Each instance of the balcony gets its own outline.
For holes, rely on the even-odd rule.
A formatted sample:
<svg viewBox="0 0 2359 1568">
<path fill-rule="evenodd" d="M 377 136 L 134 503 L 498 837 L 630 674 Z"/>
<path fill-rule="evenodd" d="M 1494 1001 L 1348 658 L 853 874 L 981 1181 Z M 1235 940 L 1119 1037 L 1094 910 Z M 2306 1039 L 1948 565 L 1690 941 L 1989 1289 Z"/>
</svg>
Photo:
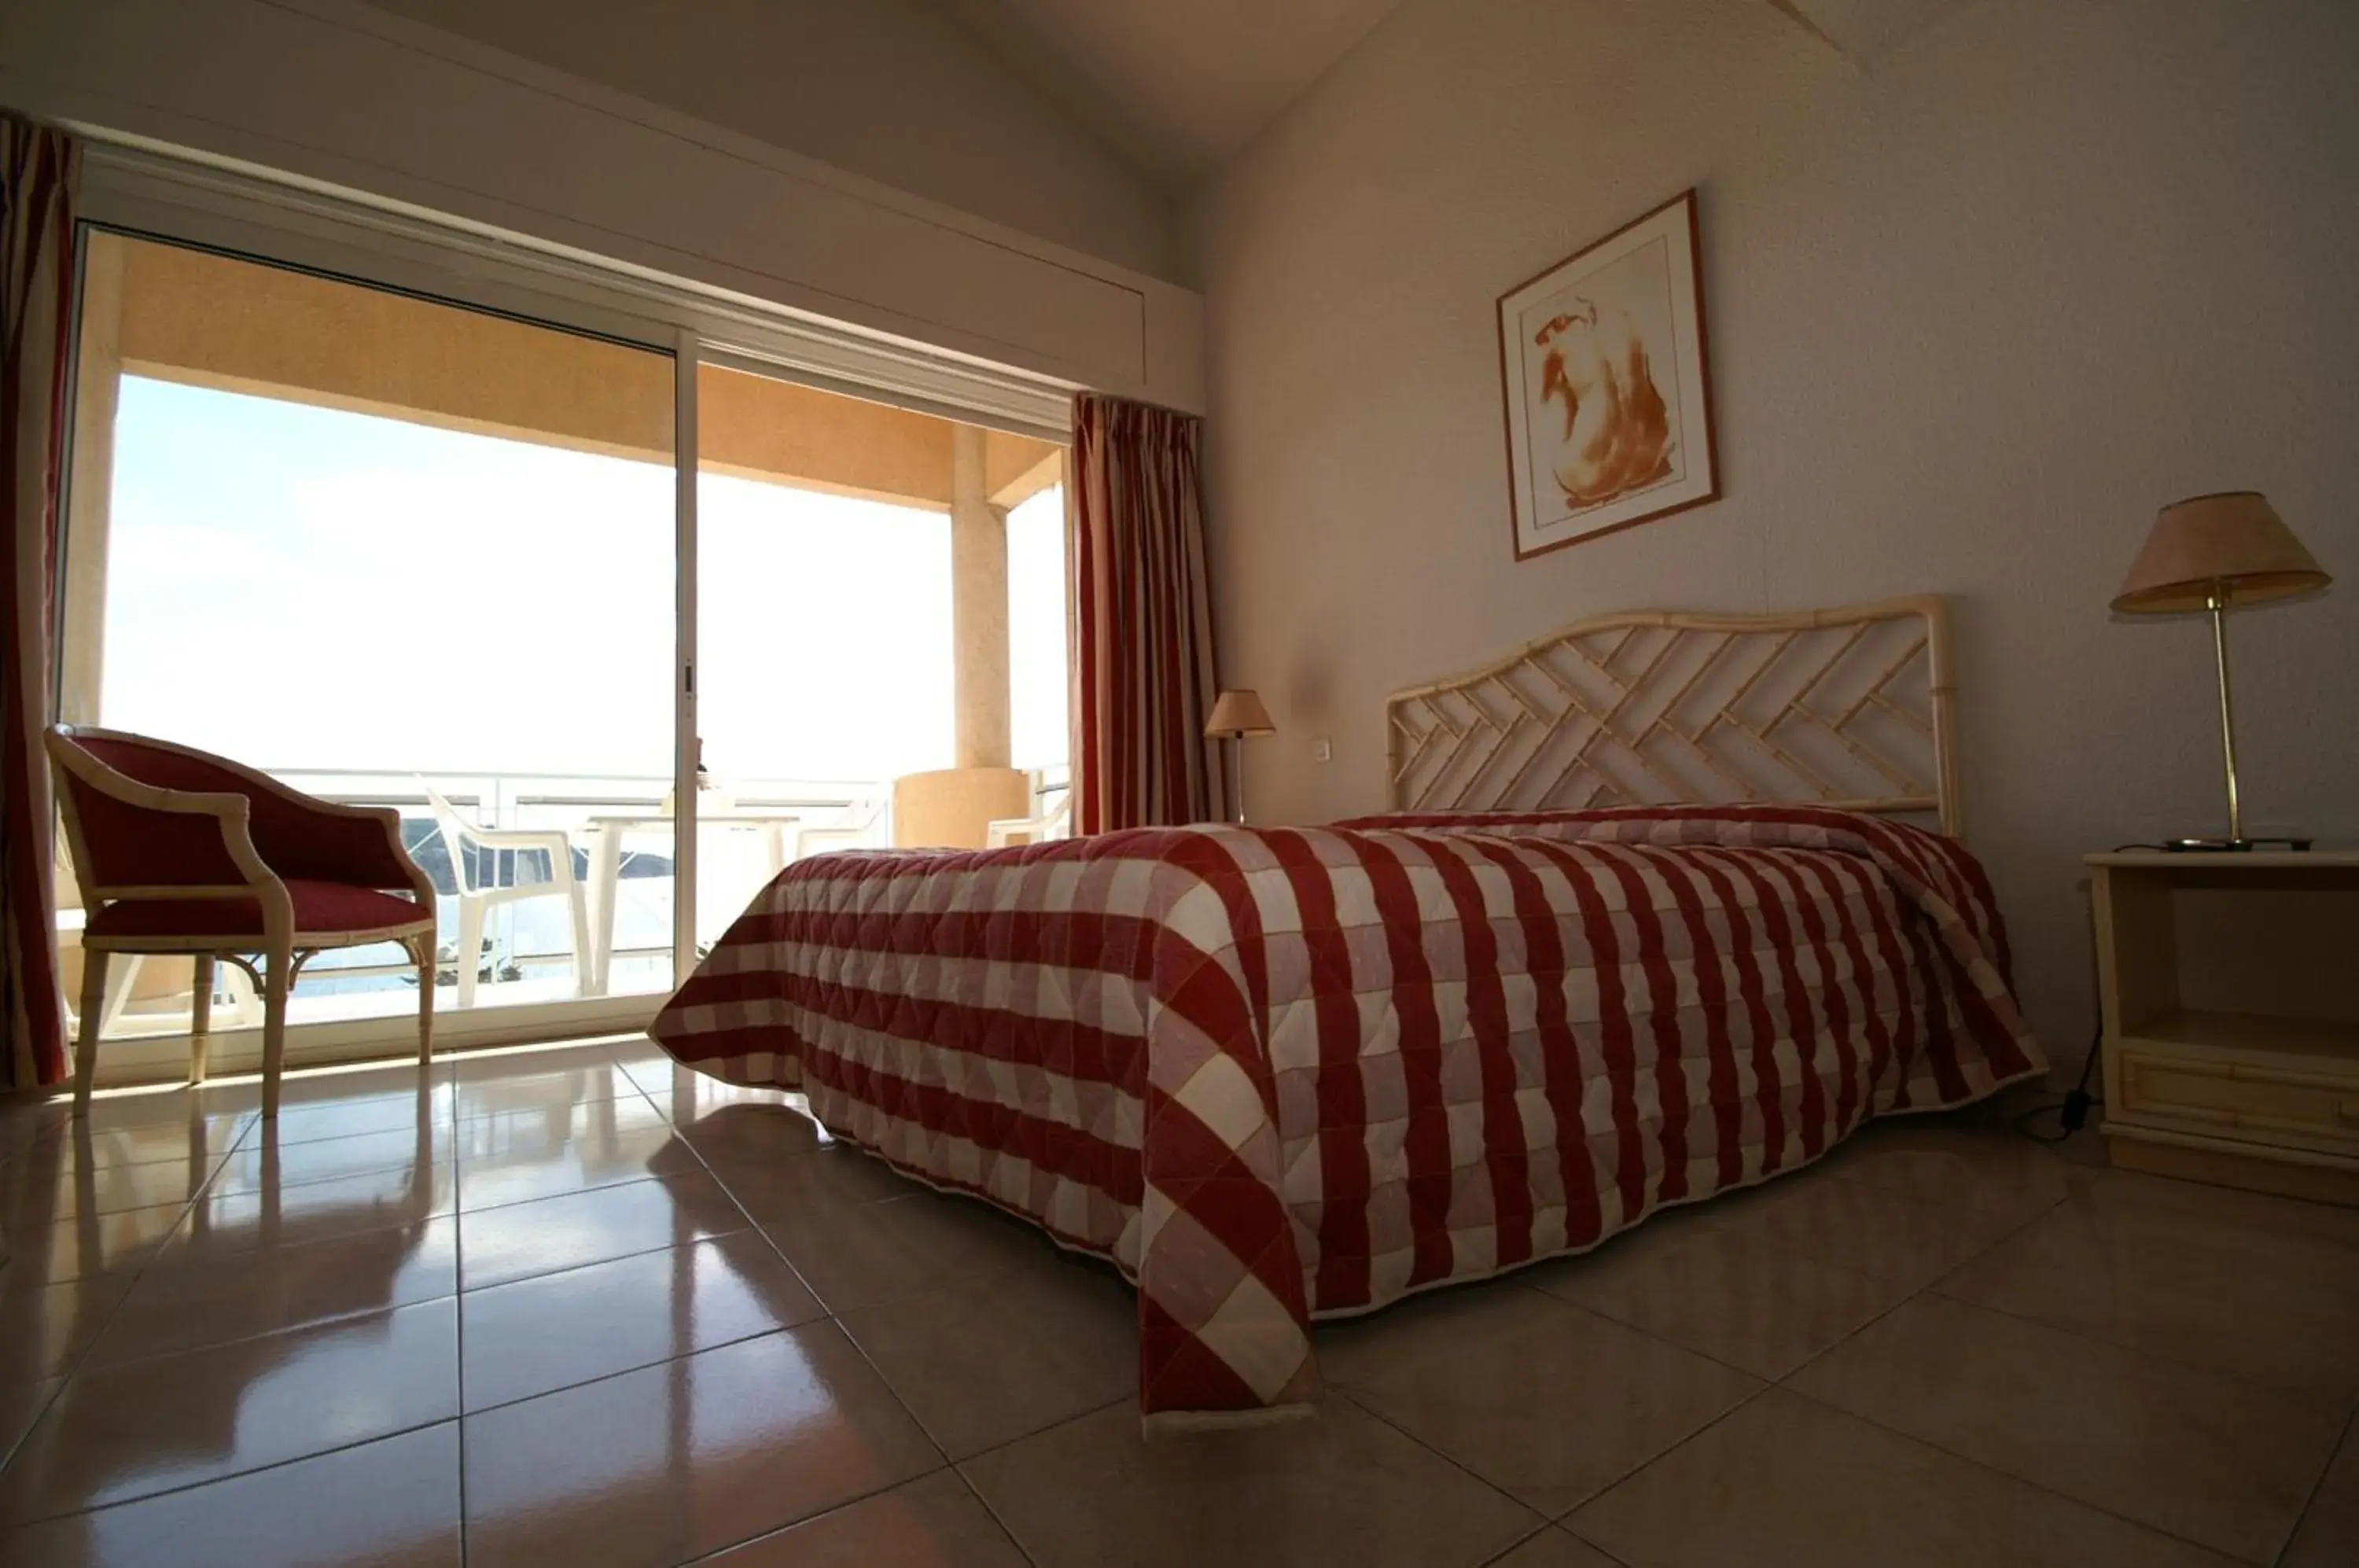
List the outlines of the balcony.
<svg viewBox="0 0 2359 1568">
<path fill-rule="evenodd" d="M 437 1013 L 454 1009 L 460 986 L 462 869 L 477 887 L 548 890 L 486 903 L 473 1005 L 481 1007 L 669 993 L 678 877 L 669 780 L 647 776 L 395 772 L 271 767 L 268 771 L 297 789 L 338 802 L 390 807 L 402 814 L 404 842 L 436 885 L 440 951 Z M 886 839 L 887 784 L 871 781 L 755 780 L 701 801 L 696 932 L 708 943 L 780 867 L 807 852 Z M 323 953 L 301 972 L 289 999 L 292 1026 L 412 1015 L 417 973 L 396 948 Z M 184 1033 L 190 1005 L 188 965 L 154 958 L 136 965 L 107 1031 L 113 1039 Z M 466 822 L 486 829 L 552 831 L 563 834 L 585 905 L 590 953 L 577 957 L 562 881 L 545 852 L 452 844 L 427 793 L 429 786 Z M 222 967 L 221 1023 L 232 1029 L 259 1019 L 250 984 L 234 967 Z"/>
<path fill-rule="evenodd" d="M 132 236 L 92 233 L 84 257 L 60 618 L 59 718 L 159 736 L 260 766 L 310 794 L 399 810 L 406 840 L 440 890 L 437 1038 L 452 1044 L 640 1027 L 673 984 L 673 945 L 713 941 L 776 869 L 820 845 L 889 841 L 882 806 L 893 779 L 963 763 L 1020 800 L 1024 769 L 1064 769 L 1070 666 L 1061 445 L 676 353 Z M 291 993 L 289 1052 L 301 1061 L 399 1051 L 419 999 L 417 973 L 390 949 L 321 954 Z M 165 1075 L 191 1009 L 188 964 L 157 959 L 111 969 L 106 1035 L 148 1044 L 102 1057 L 101 1078 Z M 675 844 L 667 766 L 687 734 L 729 783 L 700 802 L 697 844 Z M 238 971 L 224 968 L 216 1026 L 234 1032 L 258 1014 Z M 60 925 L 68 996 L 80 995 L 72 915 Z M 694 867 L 692 920 L 677 920 L 680 858 Z M 542 837 L 467 848 L 465 826 Z"/>
<path fill-rule="evenodd" d="M 672 956 L 679 878 L 669 781 L 647 776 L 397 772 L 271 768 L 266 770 L 297 789 L 338 802 L 394 808 L 402 816 L 404 843 L 438 888 L 438 1015 L 462 1007 L 462 879 L 480 887 L 537 890 L 488 902 L 477 947 L 473 1009 L 669 994 L 675 985 Z M 809 853 L 891 844 L 890 781 L 761 779 L 718 783 L 699 800 L 695 934 L 699 952 L 710 945 L 780 869 Z M 408 1019 L 415 1014 L 416 969 L 396 947 L 324 953 L 302 970 L 289 996 L 290 1026 Z M 185 1033 L 190 1015 L 190 966 L 174 960 L 118 961 L 121 994 L 108 1018 L 107 1039 L 158 1039 Z M 452 844 L 428 792 L 429 789 L 467 822 L 485 829 L 562 833 L 583 899 L 588 942 L 586 969 L 579 969 L 563 880 L 541 851 Z M 243 972 L 226 964 L 218 968 L 216 1027 L 233 1029 L 259 1024 L 259 1006 Z M 1035 814 L 1049 815 L 1068 787 L 1060 770 L 1034 775 Z M 69 962 L 79 968 L 70 938 L 80 911 L 66 912 Z"/>
</svg>

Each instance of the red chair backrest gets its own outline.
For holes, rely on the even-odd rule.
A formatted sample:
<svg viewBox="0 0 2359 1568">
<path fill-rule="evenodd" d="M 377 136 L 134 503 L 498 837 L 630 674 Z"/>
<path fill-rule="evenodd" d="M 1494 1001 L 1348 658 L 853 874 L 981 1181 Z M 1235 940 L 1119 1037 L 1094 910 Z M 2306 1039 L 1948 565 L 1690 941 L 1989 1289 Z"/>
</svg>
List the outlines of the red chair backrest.
<svg viewBox="0 0 2359 1568">
<path fill-rule="evenodd" d="M 369 886 L 399 886 L 398 877 L 386 880 L 386 853 L 375 829 L 355 834 L 353 820 L 324 814 L 310 808 L 299 793 L 264 782 L 225 759 L 122 735 L 68 735 L 60 737 L 106 766 L 140 783 L 178 791 L 234 793 L 249 800 L 248 828 L 257 855 L 277 874 Z M 244 883 L 245 879 L 223 848 L 213 819 L 158 812 L 118 800 L 63 769 L 74 797 L 94 886 L 198 886 Z"/>
</svg>

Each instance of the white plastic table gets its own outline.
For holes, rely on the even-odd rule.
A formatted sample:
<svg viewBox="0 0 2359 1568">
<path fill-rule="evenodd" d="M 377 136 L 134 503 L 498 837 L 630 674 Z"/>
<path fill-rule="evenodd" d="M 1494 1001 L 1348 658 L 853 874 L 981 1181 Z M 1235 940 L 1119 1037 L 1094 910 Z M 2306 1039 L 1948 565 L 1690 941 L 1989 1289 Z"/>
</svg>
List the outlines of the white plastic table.
<svg viewBox="0 0 2359 1568">
<path fill-rule="evenodd" d="M 591 834 L 591 907 L 592 946 L 588 996 L 606 996 L 614 945 L 614 920 L 624 840 L 629 833 L 658 828 L 670 832 L 677 819 L 669 812 L 649 811 L 595 814 L 586 820 Z M 758 811 L 698 812 L 695 825 L 757 829 L 762 832 L 770 877 L 775 877 L 787 864 L 787 830 L 802 821 L 799 814 Z"/>
</svg>

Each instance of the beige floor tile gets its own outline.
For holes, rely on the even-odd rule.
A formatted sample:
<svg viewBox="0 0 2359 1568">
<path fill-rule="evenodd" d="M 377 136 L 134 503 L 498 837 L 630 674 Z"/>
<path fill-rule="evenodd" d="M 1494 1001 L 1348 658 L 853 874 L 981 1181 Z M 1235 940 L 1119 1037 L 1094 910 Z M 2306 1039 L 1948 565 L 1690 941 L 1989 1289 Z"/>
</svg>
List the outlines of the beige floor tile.
<svg viewBox="0 0 2359 1568">
<path fill-rule="evenodd" d="M 683 1247 L 636 1255 L 469 1293 L 462 1301 L 464 1407 L 471 1412 L 805 1323 L 822 1315 L 818 1302 L 767 1240 L 750 1229 Z"/>
<path fill-rule="evenodd" d="M 411 1228 L 456 1211 L 456 1168 L 442 1165 L 424 1170 L 411 1167 L 310 1182 L 204 1195 L 188 1212 L 187 1218 L 153 1261 L 156 1268 L 175 1268 L 215 1262 L 268 1247 L 296 1246 L 389 1228 Z"/>
<path fill-rule="evenodd" d="M 802 1155 L 757 1159 L 725 1159 L 710 1161 L 714 1175 L 756 1222 L 769 1222 L 815 1205 L 846 1206 L 910 1196 L 929 1191 L 920 1183 L 903 1177 L 881 1161 L 854 1149 L 837 1145 Z"/>
<path fill-rule="evenodd" d="M 317 1104 L 284 1105 L 274 1125 L 281 1147 L 318 1139 L 393 1132 L 415 1132 L 420 1126 L 447 1130 L 453 1119 L 453 1096 L 449 1083 L 436 1080 L 413 1092 L 397 1091 L 364 1098 L 326 1100 Z"/>
<path fill-rule="evenodd" d="M 1940 1292 L 2155 1355 L 2289 1389 L 2324 1391 L 2359 1401 L 2359 1235 L 2346 1235 L 2337 1210 L 2186 1183 L 2106 1174 L 2070 1201 L 1938 1282 Z"/>
<path fill-rule="evenodd" d="M 180 1205 L 168 1204 L 99 1216 L 82 1216 L 44 1226 L 8 1229 L 11 1260 L 0 1272 L 0 1295 L 90 1277 L 135 1269 L 149 1262 L 181 1225 L 189 1210 Z"/>
<path fill-rule="evenodd" d="M 458 1410 L 457 1303 L 448 1300 L 92 1372 L 73 1377 L 41 1418 L 0 1480 L 0 1503 L 19 1521 L 107 1505 L 244 1473 L 451 1418 Z"/>
<path fill-rule="evenodd" d="M 2129 1519 L 2227 1520 L 2241 1551 L 2293 1534 L 2283 1568 L 2359 1559 L 2359 1436 L 2327 1459 L 2359 1387 L 2359 1214 L 2075 1165 L 1967 1116 L 1875 1124 L 1810 1172 L 1663 1215 L 1596 1252 L 1319 1332 L 1332 1392 L 1314 1421 L 1146 1444 L 1136 1435 L 1135 1303 L 1126 1288 L 982 1204 L 930 1192 L 818 1130 L 792 1095 L 722 1085 L 636 1040 L 404 1066 L 294 1077 L 266 1152 L 254 1080 L 109 1099 L 78 1127 L 55 1104 L 0 1109 L 0 1214 L 131 1206 L 9 1232 L 20 1256 L 0 1277 L 0 1457 L 26 1429 L 21 1458 L 0 1472 L 0 1512 L 130 1498 L 0 1541 L 6 1562 L 457 1563 L 462 1391 L 477 1555 L 486 1561 L 661 1563 L 718 1550 L 732 1565 L 1015 1568 L 1026 1559 L 940 1454 L 948 1448 L 1041 1565 L 1136 1562 L 1560 1568 L 1799 1562 L 2183 1565 L 2223 1561 Z M 1942 1297 L 1875 1315 L 1935 1277 L 1940 1291 L 2073 1332 L 2068 1356 L 2033 1323 L 1959 1330 Z M 1793 1383 L 1875 1410 L 1864 1420 L 1783 1389 L 1743 1395 L 1833 1345 Z M 191 1170 L 211 1178 L 195 1207 L 136 1202 Z M 2033 1478 L 2036 1486 L 1890 1429 L 1904 1424 Z M 1588 1498 L 1557 1529 L 1477 1476 L 1549 1509 Z M 191 1221 L 134 1278 L 184 1211 Z"/>
<path fill-rule="evenodd" d="M 62 1388 L 65 1379 L 60 1377 L 37 1379 L 0 1378 L 0 1466 L 5 1466 L 20 1441 L 27 1435 L 56 1393 Z"/>
<path fill-rule="evenodd" d="M 1775 1182 L 1725 1223 L 1725 1228 L 1743 1228 L 1761 1236 L 1772 1249 L 1916 1289 L 1984 1250 L 2005 1233 L 1940 1204 L 1811 1169 Z"/>
<path fill-rule="evenodd" d="M 448 1422 L 260 1472 L 22 1529 L 5 1542 L 6 1560 L 19 1568 L 143 1568 L 169 1563 L 179 1568 L 287 1568 L 333 1563 L 342 1568 L 456 1568 L 461 1560 L 458 1426 Z"/>
<path fill-rule="evenodd" d="M 1803 1370 L 1790 1383 L 1797 1391 L 2052 1490 L 2251 1561 L 2269 1562 L 2283 1546 L 2343 1425 L 2348 1406 L 2262 1388 L 1930 1294 L 1908 1302 Z"/>
<path fill-rule="evenodd" d="M 1710 1199 L 1660 1209 L 1629 1228 L 1617 1232 L 1590 1252 L 1560 1257 L 1517 1271 L 1513 1278 L 1528 1282 L 1575 1268 L 1590 1259 L 1611 1256 L 1626 1265 L 1680 1247 L 1701 1235 L 1727 1227 L 1743 1214 L 1767 1201 L 1769 1187 L 1741 1190 Z"/>
<path fill-rule="evenodd" d="M 733 1085 L 681 1063 L 657 1049 L 657 1056 L 617 1053 L 615 1059 L 644 1094 L 660 1099 L 669 1098 L 679 1111 L 690 1116 L 728 1104 L 782 1104 L 788 1096 L 781 1090 Z"/>
<path fill-rule="evenodd" d="M 1766 1230 L 1740 1227 L 1691 1229 L 1654 1248 L 1625 1250 L 1619 1238 L 1588 1256 L 1539 1266 L 1518 1278 L 1538 1290 L 1767 1379 L 1779 1378 L 1907 1297 L 1910 1287 L 1813 1261 L 1781 1250 Z"/>
<path fill-rule="evenodd" d="M 440 1056 L 422 1073 L 413 1058 L 381 1064 L 306 1069 L 291 1072 L 282 1079 L 281 1113 L 319 1105 L 408 1097 L 414 1099 L 422 1087 L 446 1095 L 452 1074 L 448 1058 Z M 263 1093 L 259 1073 L 210 1083 L 202 1093 L 207 1101 L 258 1111 Z"/>
<path fill-rule="evenodd" d="M 2345 1432 L 2335 1456 L 2311 1498 L 2306 1513 L 2277 1568 L 2349 1568 L 2359 1562 L 2359 1420 L 2355 1420 Z"/>
<path fill-rule="evenodd" d="M 446 1099 L 459 1058 L 446 1048 L 438 1050 L 432 1062 L 422 1070 L 408 1051 L 383 1061 L 299 1069 L 286 1074 L 282 1083 L 282 1109 L 332 1103 L 412 1096 L 426 1089 Z M 203 1092 L 208 1094 L 221 1094 L 234 1087 L 246 1097 L 234 1103 L 258 1109 L 263 1084 L 257 1071 L 233 1080 L 213 1079 Z"/>
<path fill-rule="evenodd" d="M 1467 1568 L 1488 1562 L 1538 1524 L 1538 1517 L 1349 1402 L 1331 1397 L 1308 1419 L 1146 1442 L 1135 1406 L 1126 1403 L 1068 1422 L 965 1462 L 963 1474 L 1038 1568 Z"/>
<path fill-rule="evenodd" d="M 642 1094 L 677 1124 L 684 1125 L 719 1115 L 723 1111 L 761 1110 L 805 1115 L 807 1106 L 800 1097 L 774 1088 L 734 1086 L 675 1064 L 670 1073 L 651 1079 L 648 1069 L 639 1068 L 634 1081 L 639 1084 Z"/>
<path fill-rule="evenodd" d="M 2081 1189 L 2090 1203 L 2117 1215 L 2155 1214 L 2173 1222 L 2201 1219 L 2232 1229 L 2280 1236 L 2303 1236 L 2359 1248 L 2359 1208 L 2322 1203 L 2137 1172 L 2108 1169 L 2090 1175 Z"/>
<path fill-rule="evenodd" d="M 77 1138 L 86 1130 L 96 1140 L 119 1132 L 163 1133 L 167 1129 L 201 1129 L 212 1148 L 224 1148 L 253 1117 L 255 1104 L 232 1091 L 225 1094 L 208 1090 L 193 1095 L 183 1084 L 98 1094 L 84 1116 L 74 1116 L 71 1093 L 63 1090 L 42 1100 L 9 1107 L 5 1124 L 7 1138 L 12 1141 L 61 1134 Z"/>
<path fill-rule="evenodd" d="M 1549 1518 L 1563 1513 L 1738 1404 L 1762 1385 L 1755 1378 L 1506 1279 L 1435 1293 L 1364 1320 L 1321 1328 L 1316 1348 L 1331 1387 Z"/>
<path fill-rule="evenodd" d="M 813 1207 L 790 1212 L 763 1227 L 832 1312 L 841 1313 L 889 1301 L 962 1278 L 1044 1264 L 1054 1257 L 1053 1246 L 1037 1232 L 971 1198 L 925 1192 L 911 1196 L 865 1205 Z"/>
<path fill-rule="evenodd" d="M 55 1114 L 0 1124 L 0 1174 L 37 1167 L 60 1174 L 83 1168 L 98 1169 L 222 1155 L 245 1135 L 255 1117 L 248 1112 L 209 1113 L 190 1106 L 159 1119 L 120 1124 L 94 1114 L 91 1120 L 70 1119 L 59 1100 Z"/>
<path fill-rule="evenodd" d="M 1612 1558 L 1560 1529 L 1552 1527 L 1542 1530 L 1494 1563 L 1490 1568 L 1622 1568 Z"/>
<path fill-rule="evenodd" d="M 570 1073 L 602 1073 L 620 1071 L 614 1047 L 604 1041 L 574 1044 L 470 1051 L 452 1054 L 449 1059 L 453 1079 L 461 1084 L 489 1083 L 524 1083 Z"/>
<path fill-rule="evenodd" d="M 274 1138 L 266 1128 L 250 1135 L 223 1162 L 207 1192 L 221 1197 L 268 1190 L 274 1183 L 281 1188 L 392 1172 L 403 1172 L 449 1162 L 452 1158 L 452 1140 L 448 1127 L 429 1123 L 419 1127 L 288 1143 Z"/>
<path fill-rule="evenodd" d="M 725 1568 L 1029 1568 L 1025 1558 L 954 1471 L 940 1471 L 739 1546 L 706 1561 Z"/>
<path fill-rule="evenodd" d="M 2010 1229 L 2063 1201 L 2076 1186 L 2076 1169 L 2053 1149 L 2000 1127 L 1959 1124 L 1950 1116 L 1903 1116 L 1870 1124 L 1832 1153 L 1824 1163 L 1828 1173 L 1951 1208 L 1984 1229 Z"/>
<path fill-rule="evenodd" d="M 669 1563 L 749 1539 L 940 1468 L 940 1454 L 833 1323 L 818 1323 L 733 1345 L 466 1418 L 467 1549 L 473 1568 L 562 1563 L 571 1568 Z"/>
<path fill-rule="evenodd" d="M 686 1113 L 676 1105 L 669 1110 L 673 1121 L 704 1158 L 711 1160 L 744 1163 L 810 1151 L 821 1146 L 817 1125 L 800 1112 L 782 1105 L 729 1104 L 707 1112 Z"/>
<path fill-rule="evenodd" d="M 0 1140 L 0 1181 L 20 1181 L 35 1170 L 52 1176 L 64 1176 L 84 1169 L 105 1171 L 122 1167 L 166 1162 L 215 1162 L 245 1135 L 248 1117 L 206 1117 L 194 1127 L 185 1122 L 169 1122 L 83 1133 L 77 1126 L 54 1127 L 38 1138 L 12 1146 Z"/>
<path fill-rule="evenodd" d="M 676 1064 L 673 1058 L 651 1039 L 643 1036 L 610 1040 L 604 1045 L 609 1056 L 636 1078 L 641 1068 L 669 1070 Z"/>
<path fill-rule="evenodd" d="M 1136 1295 L 1113 1272 L 1078 1262 L 1007 1269 L 952 1281 L 877 1306 L 843 1314 L 840 1321 L 915 1416 L 954 1461 L 1134 1394 L 1139 1382 Z"/>
<path fill-rule="evenodd" d="M 538 1071 L 527 1077 L 467 1076 L 462 1069 L 456 1089 L 455 1115 L 462 1119 L 553 1108 L 644 1099 L 634 1081 L 617 1065 L 605 1062 L 596 1065 Z"/>
<path fill-rule="evenodd" d="M 1763 1568 L 1769 1564 L 1838 1568 L 2230 1568 L 2231 1560 L 2114 1517 L 1775 1388 L 1575 1512 L 1567 1522 L 1571 1531 L 1625 1563 L 1654 1568 Z"/>
<path fill-rule="evenodd" d="M 138 1164 L 91 1165 L 51 1176 L 42 1169 L 43 1161 L 29 1161 L 0 1171 L 0 1217 L 11 1229 L 39 1225 L 84 1214 L 97 1214 L 190 1202 L 212 1176 L 220 1157 L 205 1154 L 193 1159 L 185 1155 Z"/>
<path fill-rule="evenodd" d="M 588 1136 L 613 1136 L 670 1126 L 669 1118 L 645 1095 L 636 1094 L 586 1104 L 555 1103 L 468 1116 L 460 1119 L 458 1150 L 462 1160 L 491 1155 L 552 1150 Z"/>
<path fill-rule="evenodd" d="M 462 1288 L 471 1290 L 745 1229 L 751 1223 L 707 1173 L 693 1171 L 507 1205 L 465 1214 L 462 1220 Z"/>
<path fill-rule="evenodd" d="M 458 1221 L 447 1217 L 323 1240 L 261 1248 L 200 1264 L 151 1269 L 142 1275 L 90 1354 L 92 1367 L 235 1341 L 456 1294 Z"/>
<path fill-rule="evenodd" d="M 0 1383 L 21 1383 L 45 1379 L 66 1372 L 89 1350 L 115 1314 L 137 1277 L 128 1271 L 58 1284 L 0 1291 Z"/>
<path fill-rule="evenodd" d="M 459 1170 L 459 1207 L 462 1213 L 659 1177 L 702 1175 L 705 1166 L 691 1148 L 668 1125 L 657 1125 L 609 1134 L 589 1132 L 549 1149 L 515 1149 L 462 1160 Z"/>
</svg>

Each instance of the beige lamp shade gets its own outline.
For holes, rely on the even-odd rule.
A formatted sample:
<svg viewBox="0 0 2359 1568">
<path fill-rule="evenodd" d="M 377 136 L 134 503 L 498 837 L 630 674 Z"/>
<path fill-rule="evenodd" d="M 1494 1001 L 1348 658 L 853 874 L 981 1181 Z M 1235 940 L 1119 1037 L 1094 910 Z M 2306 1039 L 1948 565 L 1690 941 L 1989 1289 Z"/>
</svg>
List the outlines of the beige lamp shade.
<svg viewBox="0 0 2359 1568">
<path fill-rule="evenodd" d="M 2111 605 L 2115 612 L 2132 614 L 2182 613 L 2207 609 L 2215 592 L 2224 604 L 2256 604 L 2327 586 L 2330 578 L 2258 492 L 2242 491 L 2195 496 L 2164 507 Z"/>
<path fill-rule="evenodd" d="M 1275 735 L 1276 727 L 1256 691 L 1249 689 L 1222 691 L 1205 724 L 1205 735 L 1210 737 L 1256 737 Z"/>
</svg>

